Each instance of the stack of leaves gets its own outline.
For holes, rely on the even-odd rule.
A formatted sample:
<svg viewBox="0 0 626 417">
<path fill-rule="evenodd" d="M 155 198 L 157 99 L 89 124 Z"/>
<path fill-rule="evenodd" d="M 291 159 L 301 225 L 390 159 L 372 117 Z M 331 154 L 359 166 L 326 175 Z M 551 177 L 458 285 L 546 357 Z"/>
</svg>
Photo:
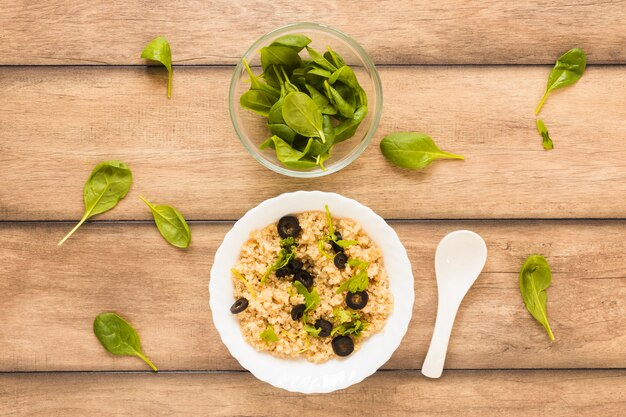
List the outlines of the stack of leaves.
<svg viewBox="0 0 626 417">
<path fill-rule="evenodd" d="M 352 137 L 367 114 L 367 97 L 354 72 L 337 53 L 329 47 L 323 55 L 309 46 L 312 40 L 303 35 L 292 34 L 280 37 L 259 51 L 263 73 L 256 77 L 245 59 L 244 64 L 250 77 L 250 89 L 240 96 L 240 105 L 267 118 L 267 127 L 272 136 L 260 145 L 261 149 L 274 148 L 278 160 L 289 169 L 309 169 L 319 166 L 324 170 L 324 163 L 330 156 L 334 145 Z M 308 53 L 308 60 L 299 55 L 305 48 Z"/>
</svg>

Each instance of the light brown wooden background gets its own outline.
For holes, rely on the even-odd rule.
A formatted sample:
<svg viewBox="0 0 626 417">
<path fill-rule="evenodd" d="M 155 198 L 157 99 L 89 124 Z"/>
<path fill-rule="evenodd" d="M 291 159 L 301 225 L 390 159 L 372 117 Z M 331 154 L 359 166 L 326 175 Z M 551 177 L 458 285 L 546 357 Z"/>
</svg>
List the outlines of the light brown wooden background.
<svg viewBox="0 0 626 417">
<path fill-rule="evenodd" d="M 626 1 L 383 1 L 373 2 L 91 1 L 8 1 L 0 8 L 0 403 L 0 416 L 173 415 L 301 416 L 392 415 L 421 416 L 549 415 L 554 416 L 622 416 L 626 407 Z M 405 244 L 414 267 L 416 298 L 412 322 L 402 345 L 383 369 L 362 383 L 334 394 L 305 396 L 278 390 L 253 378 L 228 354 L 211 322 L 207 287 L 213 254 L 232 222 L 263 199 L 298 189 L 335 191 L 359 200 L 387 218 Z M 350 34 L 366 48 L 379 66 L 385 94 L 383 120 L 373 143 L 360 159 L 339 173 L 313 181 L 289 179 L 267 171 L 248 156 L 234 134 L 227 112 L 227 82 L 240 55 L 259 35 L 294 20 L 327 23 Z M 436 309 L 433 257 L 438 239 L 459 227 L 475 230 L 487 240 L 489 255 L 485 270 L 467 297 L 458 316 L 443 377 L 435 381 L 424 379 L 419 372 L 431 335 Z M 130 164 L 136 184 L 117 208 L 82 227 L 62 248 L 55 245 L 82 214 L 82 185 L 96 162 L 116 158 Z M 377 144 L 385 134 L 400 129 L 428 132 L 443 148 L 466 156 L 466 162 L 441 161 L 419 173 L 392 168 L 381 156 Z M 557 341 L 552 343 L 524 309 L 516 276 L 526 255 L 541 252 L 553 267 L 553 284 L 549 291 L 549 315 Z M 577 85 L 553 94 L 541 112 L 555 142 L 555 151 L 544 152 L 532 116 L 555 58 L 575 45 L 587 50 L 589 68 Z M 163 372 L 153 375 L 139 359 L 110 356 L 90 331 L 94 316 L 104 310 L 117 310 L 140 331 L 145 351 Z M 194 240 L 186 252 L 167 246 L 152 224 L 137 194 L 177 206 L 190 221 Z M 175 64 L 172 100 L 165 99 L 165 71 L 146 67 L 139 56 L 144 44 L 159 34 L 169 38 Z"/>
</svg>

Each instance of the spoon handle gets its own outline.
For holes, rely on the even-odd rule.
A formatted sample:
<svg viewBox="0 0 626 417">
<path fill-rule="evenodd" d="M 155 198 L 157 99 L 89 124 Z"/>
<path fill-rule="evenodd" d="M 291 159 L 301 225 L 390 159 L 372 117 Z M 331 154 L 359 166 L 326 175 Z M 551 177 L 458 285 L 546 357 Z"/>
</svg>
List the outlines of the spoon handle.
<svg viewBox="0 0 626 417">
<path fill-rule="evenodd" d="M 459 307 L 460 302 L 455 305 L 445 305 L 439 303 L 435 326 L 429 349 L 421 369 L 423 375 L 430 378 L 439 378 L 442 374 L 450 336 L 455 318 Z"/>
</svg>

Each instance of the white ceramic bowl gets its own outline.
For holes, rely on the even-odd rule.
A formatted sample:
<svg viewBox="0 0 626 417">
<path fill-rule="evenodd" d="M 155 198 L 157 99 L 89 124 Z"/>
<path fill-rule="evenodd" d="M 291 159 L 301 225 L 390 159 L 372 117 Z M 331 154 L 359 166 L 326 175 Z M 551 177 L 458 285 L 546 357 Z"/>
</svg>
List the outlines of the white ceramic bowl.
<svg viewBox="0 0 626 417">
<path fill-rule="evenodd" d="M 226 235 L 223 242 L 216 252 L 209 285 L 210 305 L 214 322 L 224 344 L 241 365 L 261 380 L 290 391 L 305 393 L 325 393 L 344 388 L 361 381 L 387 362 L 400 343 L 407 330 L 411 318 L 414 299 L 414 285 L 411 265 L 405 249 L 394 230 L 379 216 L 367 207 L 353 200 L 334 193 L 298 191 L 281 195 L 263 202 L 245 214 Z M 234 301 L 234 289 L 230 270 L 239 257 L 240 249 L 251 233 L 279 220 L 283 215 L 316 210 L 323 211 L 327 203 L 334 217 L 345 217 L 357 221 L 382 250 L 385 267 L 389 277 L 390 289 L 394 299 L 393 309 L 382 331 L 364 340 L 360 349 L 345 358 L 332 359 L 322 364 L 315 364 L 303 359 L 281 359 L 255 349 L 246 342 L 241 334 L 238 319 L 228 310 Z"/>
</svg>

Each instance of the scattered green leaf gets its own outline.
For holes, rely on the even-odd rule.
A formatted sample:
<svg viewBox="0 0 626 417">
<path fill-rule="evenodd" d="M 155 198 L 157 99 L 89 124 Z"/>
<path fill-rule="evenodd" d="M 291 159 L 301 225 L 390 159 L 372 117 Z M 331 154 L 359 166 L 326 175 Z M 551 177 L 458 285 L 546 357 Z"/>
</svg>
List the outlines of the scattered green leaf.
<svg viewBox="0 0 626 417">
<path fill-rule="evenodd" d="M 107 351 L 115 355 L 136 356 L 142 359 L 151 367 L 154 372 L 158 371 L 157 367 L 146 357 L 142 350 L 139 336 L 132 326 L 117 314 L 108 312 L 99 314 L 95 319 L 93 325 L 93 330 L 95 335 Z"/>
<path fill-rule="evenodd" d="M 179 248 L 186 248 L 189 246 L 191 239 L 191 233 L 187 223 L 178 210 L 173 207 L 165 205 L 153 205 L 140 195 L 139 197 L 150 209 L 152 213 L 158 229 L 162 236 L 172 245 Z"/>
<path fill-rule="evenodd" d="M 549 286 L 551 281 L 551 273 L 550 268 L 545 258 L 539 255 L 531 255 L 526 260 L 520 272 L 519 279 L 520 290 L 522 295 L 523 300 L 527 309 L 536 320 L 543 325 L 552 341 L 556 340 L 555 339 L 549 324 L 547 314 L 547 295 L 546 290 Z"/>
<path fill-rule="evenodd" d="M 548 131 L 543 121 L 539 119 L 536 120 L 536 125 L 538 130 L 542 137 L 543 141 L 543 148 L 546 150 L 552 150 L 554 147 L 553 142 L 549 135 Z"/>
<path fill-rule="evenodd" d="M 269 324 L 264 331 L 259 334 L 260 338 L 267 344 L 273 343 L 278 341 L 279 340 L 275 332 L 273 327 Z"/>
<path fill-rule="evenodd" d="M 464 159 L 463 156 L 453 154 L 440 150 L 431 138 L 427 135 L 421 133 L 407 132 L 399 132 L 385 136 L 380 144 L 380 148 L 385 158 L 394 164 L 401 167 L 415 169 L 423 169 L 436 159 Z"/>
<path fill-rule="evenodd" d="M 538 106 L 535 111 L 535 115 L 538 114 L 550 93 L 555 90 L 571 85 L 578 81 L 582 76 L 586 67 L 586 56 L 583 50 L 579 48 L 573 48 L 559 57 L 549 76 L 545 92 Z"/>
<path fill-rule="evenodd" d="M 159 62 L 165 66 L 168 72 L 168 78 L 167 95 L 171 99 L 172 79 L 173 72 L 172 67 L 171 47 L 165 38 L 160 36 L 151 41 L 143 50 L 141 56 L 142 58 Z"/>
<path fill-rule="evenodd" d="M 59 243 L 59 245 L 63 244 L 85 221 L 93 216 L 107 211 L 116 206 L 118 202 L 126 196 L 132 184 L 132 174 L 127 165 L 119 161 L 113 160 L 100 163 L 94 168 L 85 185 L 83 195 L 84 199 L 85 211 L 83 216 L 79 222 Z"/>
</svg>

